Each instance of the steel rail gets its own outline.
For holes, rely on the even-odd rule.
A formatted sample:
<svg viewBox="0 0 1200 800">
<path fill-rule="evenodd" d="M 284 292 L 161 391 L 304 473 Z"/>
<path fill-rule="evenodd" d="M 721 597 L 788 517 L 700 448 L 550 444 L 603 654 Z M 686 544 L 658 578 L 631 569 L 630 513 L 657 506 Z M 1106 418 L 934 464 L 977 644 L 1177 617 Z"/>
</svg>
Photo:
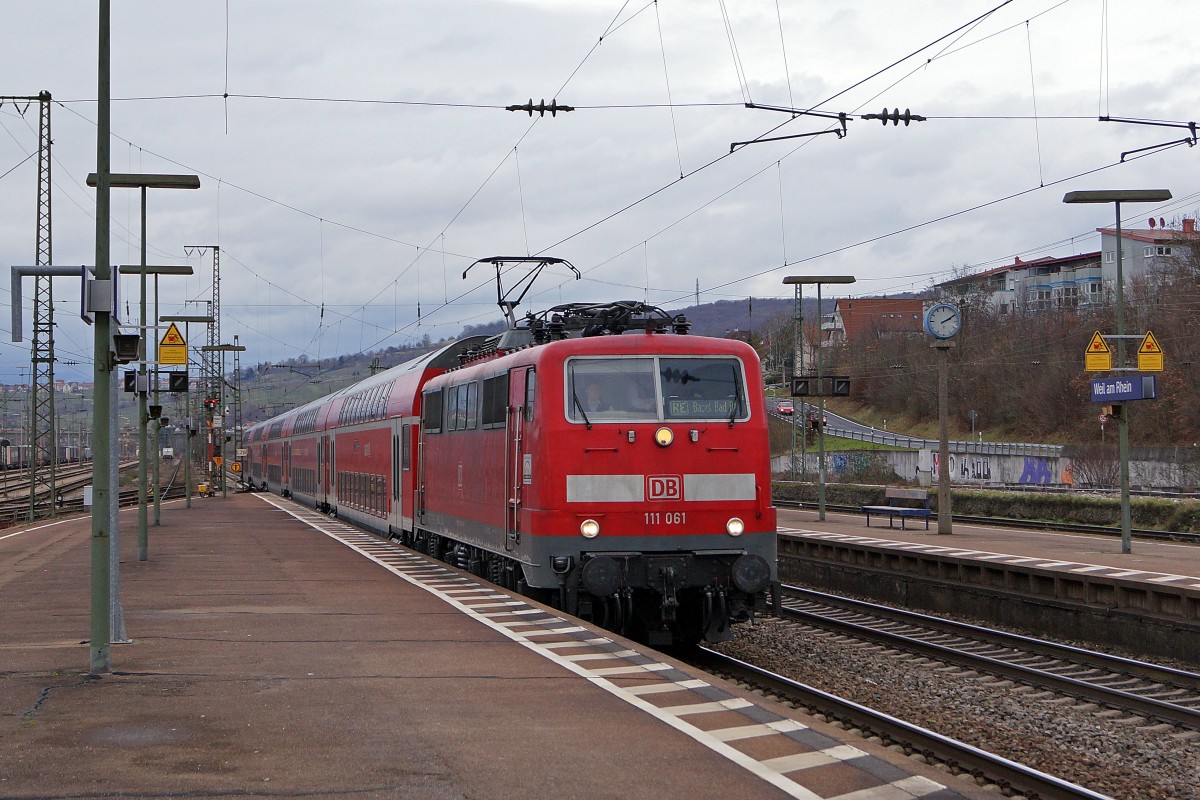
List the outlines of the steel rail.
<svg viewBox="0 0 1200 800">
<path fill-rule="evenodd" d="M 1200 731 L 1200 709 L 1141 695 L 1095 682 L 966 650 L 957 645 L 935 643 L 918 637 L 881 629 L 861 621 L 853 622 L 813 610 L 790 607 L 785 598 L 780 611 L 784 618 L 808 623 L 866 640 L 901 649 L 962 667 L 1030 685 L 1052 689 L 1059 693 L 1129 712 L 1147 718 Z M 855 600 L 858 604 L 853 613 L 883 615 L 885 624 L 907 616 L 906 625 L 923 626 L 922 616 Z M 1200 675 L 1162 667 L 1173 675 L 1170 679 L 1163 671 L 1160 688 L 1194 690 L 1200 683 Z M 1123 666 L 1142 662 L 1115 660 L 1101 668 L 1110 671 L 1096 680 L 1113 681 L 1115 672 L 1120 679 L 1129 677 Z M 1077 651 L 1088 655 L 1084 665 L 1094 669 L 1104 656 L 1092 651 Z M 1018 648 L 1017 637 L 1013 637 L 1005 647 Z M 1070 658 L 1066 653 L 1069 649 L 1062 645 L 1061 654 L 1053 658 Z M 837 603 L 826 603 L 833 608 L 844 607 L 839 597 Z M 939 620 L 944 632 L 950 621 Z M 967 637 L 971 635 L 964 630 L 953 635 Z M 1040 657 L 1046 652 L 1033 652 Z M 986 641 L 990 646 L 999 642 Z M 974 628 L 978 632 L 988 629 Z M 988 635 L 1001 633 L 988 631 Z"/>
</svg>

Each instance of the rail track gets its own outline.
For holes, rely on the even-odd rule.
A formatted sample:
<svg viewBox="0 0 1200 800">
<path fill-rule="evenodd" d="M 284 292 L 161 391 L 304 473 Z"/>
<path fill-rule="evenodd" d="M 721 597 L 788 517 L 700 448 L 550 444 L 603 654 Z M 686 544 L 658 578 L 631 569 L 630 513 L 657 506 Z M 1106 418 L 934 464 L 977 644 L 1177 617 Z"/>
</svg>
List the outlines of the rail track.
<svg viewBox="0 0 1200 800">
<path fill-rule="evenodd" d="M 1065 701 L 1107 723 L 1165 741 L 1195 741 L 1200 729 L 1200 674 L 1119 657 L 786 585 L 781 593 L 781 621 L 798 632 L 801 639 L 812 637 L 815 629 L 830 633 L 839 641 L 865 642 L 873 653 L 908 653 L 914 664 L 935 662 L 960 675 L 981 675 L 983 685 L 1055 705 Z M 724 654 L 700 648 L 692 663 L 789 701 L 811 714 L 821 714 L 868 738 L 877 737 L 886 745 L 940 763 L 953 773 L 967 773 L 980 784 L 992 783 L 1004 790 L 1035 798 L 1093 798 L 1105 796 L 984 750 Z"/>
<path fill-rule="evenodd" d="M 27 478 L 23 495 L 14 498 L 10 496 L 0 500 L 0 527 L 27 521 L 30 509 Z M 51 510 L 54 514 L 80 512 L 84 510 L 83 496 L 67 498 L 54 504 L 52 508 L 49 490 L 38 489 L 35 517 L 39 519 L 51 516 Z M 56 487 L 60 495 L 68 492 L 72 492 L 92 483 L 91 465 L 81 465 L 59 474 Z M 185 488 L 177 482 L 179 464 L 164 482 L 161 499 L 171 499 L 183 496 Z M 140 490 L 132 488 L 118 492 L 118 504 L 123 507 L 138 504 Z M 137 468 L 138 461 L 121 462 L 118 468 L 123 472 Z M 14 483 L 10 493 L 20 487 Z"/>
<path fill-rule="evenodd" d="M 885 746 L 900 746 L 908 755 L 920 755 L 931 761 L 942 762 L 955 774 L 968 773 L 978 779 L 1038 800 L 1109 800 L 1106 796 L 929 730 L 707 648 L 702 647 L 688 660 L 707 670 L 741 682 L 791 701 L 811 714 L 819 713 L 838 720 L 846 727 L 868 736 L 878 736 Z"/>
<path fill-rule="evenodd" d="M 889 607 L 787 585 L 782 592 L 781 613 L 784 619 L 822 628 L 1030 686 L 1170 725 L 1200 731 L 1200 674 Z"/>
<path fill-rule="evenodd" d="M 1067 533 L 1076 533 L 1117 537 L 1121 535 L 1120 527 L 998 517 L 971 516 L 955 513 L 953 517 L 955 523 Z M 1131 529 L 1131 535 L 1135 538 L 1146 540 L 1167 541 L 1200 544 L 1200 533 L 1163 531 L 1150 529 Z M 773 504 L 779 508 L 816 510 L 817 504 L 812 502 L 779 500 L 775 499 Z M 859 506 L 827 504 L 826 511 L 862 515 Z M 936 520 L 938 515 L 934 512 L 931 519 Z"/>
</svg>

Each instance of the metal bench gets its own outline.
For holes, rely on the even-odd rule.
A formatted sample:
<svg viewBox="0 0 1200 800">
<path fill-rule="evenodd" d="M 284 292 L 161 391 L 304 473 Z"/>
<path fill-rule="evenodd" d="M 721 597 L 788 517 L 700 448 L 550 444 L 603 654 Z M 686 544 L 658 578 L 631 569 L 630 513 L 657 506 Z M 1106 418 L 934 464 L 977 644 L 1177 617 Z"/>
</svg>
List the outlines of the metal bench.
<svg viewBox="0 0 1200 800">
<path fill-rule="evenodd" d="M 894 528 L 894 519 L 900 517 L 902 529 L 906 529 L 905 519 L 912 517 L 924 518 L 926 531 L 929 527 L 929 518 L 931 514 L 929 491 L 925 489 L 886 488 L 885 493 L 885 505 L 863 505 L 860 510 L 866 514 L 867 527 L 870 527 L 870 519 L 873 514 L 878 516 L 887 515 L 889 519 L 889 528 Z"/>
</svg>

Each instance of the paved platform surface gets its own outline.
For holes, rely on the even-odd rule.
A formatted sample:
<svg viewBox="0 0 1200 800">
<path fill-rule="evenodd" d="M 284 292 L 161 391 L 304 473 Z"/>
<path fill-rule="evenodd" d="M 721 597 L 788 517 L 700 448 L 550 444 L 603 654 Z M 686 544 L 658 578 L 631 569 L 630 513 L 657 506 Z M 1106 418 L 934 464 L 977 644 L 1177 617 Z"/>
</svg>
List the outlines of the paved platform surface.
<svg viewBox="0 0 1200 800">
<path fill-rule="evenodd" d="M 890 528 L 877 522 L 868 527 L 862 514 L 827 513 L 824 521 L 819 520 L 817 511 L 779 509 L 778 516 L 780 531 L 829 533 L 840 537 L 871 539 L 923 548 L 949 548 L 954 556 L 992 560 L 999 556 L 1020 559 L 1028 566 L 1069 571 L 1083 571 L 1136 581 L 1145 581 L 1200 590 L 1200 546 L 1176 543 L 1132 540 L 1131 553 L 1122 553 L 1120 537 L 1105 537 L 990 527 L 954 523 L 951 534 L 938 534 L 935 519 L 929 530 L 898 527 Z"/>
<path fill-rule="evenodd" d="M 133 515 L 122 514 L 121 596 L 131 644 L 113 646 L 111 675 L 88 677 L 90 522 L 83 518 L 0 533 L 0 798 L 126 797 L 485 798 L 510 797 L 629 798 L 839 798 L 843 800 L 949 799 L 995 796 L 622 640 L 476 582 L 472 577 L 267 494 L 231 496 L 163 505 L 162 526 L 150 528 L 149 562 L 137 562 Z"/>
</svg>

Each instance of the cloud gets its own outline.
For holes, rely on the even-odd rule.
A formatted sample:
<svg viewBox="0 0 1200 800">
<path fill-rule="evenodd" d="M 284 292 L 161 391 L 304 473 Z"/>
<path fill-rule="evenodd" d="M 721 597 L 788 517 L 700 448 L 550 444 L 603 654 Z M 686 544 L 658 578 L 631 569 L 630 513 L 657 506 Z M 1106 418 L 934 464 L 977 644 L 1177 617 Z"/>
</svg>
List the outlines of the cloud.
<svg viewBox="0 0 1200 800">
<path fill-rule="evenodd" d="M 1177 129 L 1098 123 L 1098 114 L 1183 120 L 1190 113 L 1191 45 L 1184 29 L 1161 21 L 1185 18 L 1191 7 L 1177 0 L 1141 8 L 1109 7 L 1105 40 L 1096 4 L 1022 0 L 874 78 L 873 74 L 991 8 L 939 0 L 914 0 L 901 7 L 864 1 L 837 4 L 754 0 L 725 5 L 732 41 L 719 4 L 694 0 L 637 6 L 614 1 L 476 0 L 448 8 L 439 2 L 253 3 L 222 6 L 129 0 L 113 10 L 113 96 L 113 109 L 113 170 L 202 174 L 200 192 L 153 192 L 147 201 L 150 259 L 197 266 L 195 279 L 162 281 L 163 313 L 194 312 L 210 293 L 210 260 L 185 259 L 184 245 L 221 243 L 223 338 L 238 334 L 252 363 L 396 344 L 427 333 L 435 339 L 499 315 L 487 274 L 461 272 L 477 257 L 547 251 L 584 269 L 585 281 L 547 276 L 527 297 L 532 305 L 613 295 L 686 306 L 700 283 L 701 301 L 755 295 L 791 296 L 780 283 L 785 274 L 849 272 L 861 293 L 917 291 L 958 265 L 1006 263 L 1015 255 L 1062 255 L 1090 247 L 1089 232 L 1108 222 L 1108 210 L 1063 207 L 1062 193 L 1076 188 L 1167 186 L 1183 200 L 1153 213 L 1171 217 L 1194 207 L 1195 152 L 1183 147 L 1061 184 L 1056 182 L 1119 161 L 1120 153 L 1185 135 Z M 96 21 L 92 2 L 55 2 L 53 53 L 27 31 L 46 28 L 47 4 L 19 4 L 2 30 L 8 93 L 53 92 L 54 162 L 55 262 L 82 263 L 94 259 L 94 197 L 81 183 L 95 163 Z M 12 265 L 33 259 L 35 168 L 30 161 L 0 180 L 0 253 Z M 931 119 L 905 128 L 854 119 L 844 140 L 828 134 L 729 149 L 731 141 L 823 131 L 830 120 L 745 108 L 742 101 L 806 108 L 830 99 L 821 110 L 856 114 L 908 108 Z M 0 174 L 37 148 L 37 117 L 0 105 Z M 139 222 L 137 193 L 116 191 L 112 201 L 114 261 L 137 259 Z M 577 111 L 541 118 L 497 109 L 532 98 L 574 105 Z M 90 333 L 64 306 L 61 334 L 87 352 Z M 0 347 L 0 379 L 11 383 L 28 350 Z M 85 364 L 61 369 L 65 376 L 91 379 Z M 64 283 L 55 298 L 77 293 Z"/>
</svg>

